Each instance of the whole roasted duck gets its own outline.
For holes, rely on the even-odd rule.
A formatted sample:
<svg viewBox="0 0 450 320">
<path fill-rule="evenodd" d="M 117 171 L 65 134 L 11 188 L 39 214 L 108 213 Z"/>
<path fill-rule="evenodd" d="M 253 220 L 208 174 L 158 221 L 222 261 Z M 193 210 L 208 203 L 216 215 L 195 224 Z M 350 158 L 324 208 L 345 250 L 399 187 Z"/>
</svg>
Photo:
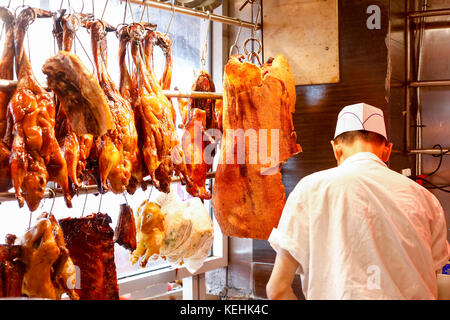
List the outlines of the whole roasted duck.
<svg viewBox="0 0 450 320">
<path fill-rule="evenodd" d="M 188 176 L 183 153 L 176 133 L 174 109 L 171 103 L 164 94 L 152 70 L 148 68 L 146 59 L 142 52 L 143 42 L 154 43 L 155 39 L 155 32 L 149 29 L 145 34 L 145 40 L 141 27 L 133 26 L 130 31 L 132 56 L 138 73 L 138 83 L 139 99 L 138 108 L 141 118 L 143 137 L 142 154 L 149 173 L 156 188 L 161 191 L 167 193 L 170 191 L 170 184 L 174 172 L 181 177 L 183 182 L 189 185 L 192 183 Z"/>
<path fill-rule="evenodd" d="M 190 99 L 179 99 L 178 102 L 179 109 L 183 123 L 182 127 L 185 129 L 182 139 L 182 145 L 188 174 L 194 184 L 186 187 L 187 192 L 194 196 L 203 199 L 210 199 L 211 195 L 206 189 L 205 184 L 207 172 L 211 170 L 217 144 L 214 139 L 219 137 L 211 137 L 209 130 L 218 128 L 216 117 L 215 104 L 215 99 L 206 99 L 192 98 Z M 215 92 L 215 86 L 211 77 L 208 72 L 202 70 L 193 83 L 192 90 L 202 92 Z"/>
<path fill-rule="evenodd" d="M 281 53 L 261 67 L 244 61 L 244 56 L 232 56 L 225 67 L 224 80 L 224 92 L 222 124 L 224 132 L 230 132 L 230 129 L 257 132 L 258 141 L 246 141 L 245 135 L 238 137 L 224 134 L 221 147 L 221 160 L 216 171 L 212 202 L 214 207 L 214 213 L 224 234 L 230 236 L 259 239 L 267 239 L 273 228 L 277 226 L 285 203 L 285 192 L 280 171 L 280 165 L 294 155 L 301 152 L 301 148 L 296 142 L 297 136 L 293 125 L 292 114 L 295 110 L 295 89 L 294 78 L 287 59 Z M 267 134 L 265 142 L 262 133 L 264 129 Z M 238 149 L 245 151 L 239 154 Z M 255 142 L 258 149 L 254 150 Z"/>
<path fill-rule="evenodd" d="M 25 266 L 25 271 L 23 279 L 22 293 L 27 296 L 33 298 L 61 299 L 63 293 L 67 293 L 71 299 L 78 300 L 80 296 L 75 292 L 76 282 L 76 270 L 65 244 L 63 234 L 60 225 L 53 215 L 45 213 L 39 217 L 36 225 L 27 231 L 21 240 L 21 254 L 19 259 Z"/>
<path fill-rule="evenodd" d="M 3 21 L 5 30 L 5 36 L 3 52 L 0 61 L 0 78 L 5 79 L 13 80 L 14 76 L 14 62 L 15 50 L 14 46 L 15 20 L 14 16 L 6 7 L 0 7 L 0 18 Z M 4 192 L 8 190 L 12 187 L 9 161 L 11 153 L 9 145 L 3 141 L 0 141 L 0 192 Z M 8 127 L 8 115 L 7 108 L 14 91 L 11 89 L 2 89 L 0 92 L 0 138 L 5 137 L 5 133 L 7 135 L 6 140 L 10 142 L 12 138 L 11 136 L 12 132 L 11 123 Z"/>
<path fill-rule="evenodd" d="M 101 187 L 101 192 L 110 189 L 115 193 L 121 193 L 126 189 L 134 169 L 140 166 L 140 161 L 138 143 L 138 139 L 132 107 L 128 101 L 122 97 L 118 89 L 107 72 L 106 51 L 106 33 L 105 24 L 101 21 L 97 20 L 86 24 L 90 31 L 94 58 L 97 71 L 97 76 L 99 83 L 105 94 L 115 124 L 115 128 L 108 131 L 105 135 L 101 136 L 100 141 L 96 142 L 97 148 L 98 162 Z"/>
<path fill-rule="evenodd" d="M 10 161 L 11 167 L 11 176 L 20 208 L 26 202 L 31 211 L 36 210 L 43 196 L 48 181 L 53 181 L 61 185 L 68 208 L 72 206 L 68 178 L 67 166 L 54 132 L 55 120 L 55 104 L 50 94 L 40 86 L 35 77 L 23 47 L 24 36 L 29 25 L 36 17 L 50 17 L 51 13 L 31 8 L 26 8 L 20 12 L 17 21 L 15 37 L 16 41 L 16 58 L 18 82 L 17 88 L 8 107 L 8 112 L 12 115 L 13 131 L 12 153 Z"/>
</svg>

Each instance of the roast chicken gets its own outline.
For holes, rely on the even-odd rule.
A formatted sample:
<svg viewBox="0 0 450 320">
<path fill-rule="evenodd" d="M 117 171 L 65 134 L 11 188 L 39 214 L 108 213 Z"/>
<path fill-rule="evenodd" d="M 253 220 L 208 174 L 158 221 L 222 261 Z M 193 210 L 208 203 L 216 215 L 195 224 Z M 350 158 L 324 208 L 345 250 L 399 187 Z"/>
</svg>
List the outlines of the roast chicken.
<svg viewBox="0 0 450 320">
<path fill-rule="evenodd" d="M 76 285 L 76 270 L 65 244 L 61 228 L 53 215 L 45 213 L 38 220 L 37 224 L 26 232 L 21 241 L 21 253 L 20 260 L 25 264 L 25 271 L 23 279 L 22 293 L 27 296 L 33 298 L 61 299 L 63 293 L 67 293 L 71 299 L 75 300 L 79 298 L 77 294 L 74 290 Z"/>
<path fill-rule="evenodd" d="M 34 75 L 29 61 L 23 47 L 24 36 L 29 25 L 41 12 L 31 8 L 26 8 L 21 11 L 17 19 L 15 36 L 16 42 L 16 58 L 18 83 L 17 88 L 8 107 L 8 112 L 12 115 L 13 131 L 12 153 L 10 161 L 11 167 L 11 176 L 20 208 L 26 203 L 31 211 L 36 210 L 43 196 L 48 181 L 53 181 L 61 185 L 68 208 L 72 206 L 68 178 L 67 166 L 54 132 L 55 120 L 55 104 L 50 94 L 40 86 Z"/>
<path fill-rule="evenodd" d="M 174 109 L 171 103 L 164 94 L 161 87 L 154 74 L 153 70 L 147 68 L 147 62 L 145 57 L 142 53 L 143 41 L 150 43 L 155 42 L 155 32 L 148 29 L 144 36 L 141 28 L 135 27 L 130 30 L 132 55 L 137 71 L 139 99 L 137 106 L 141 120 L 143 141 L 142 150 L 143 158 L 153 183 L 158 190 L 167 193 L 170 191 L 170 184 L 174 172 L 182 178 L 183 183 L 191 184 L 191 180 L 187 175 L 186 165 L 184 161 L 184 156 L 176 133 Z"/>
<path fill-rule="evenodd" d="M 244 56 L 232 56 L 225 67 L 223 88 L 224 92 L 222 124 L 224 132 L 221 148 L 221 160 L 216 171 L 212 202 L 214 207 L 214 213 L 224 234 L 237 237 L 260 239 L 267 239 L 273 228 L 277 226 L 285 203 L 285 192 L 280 171 L 280 165 L 294 155 L 301 152 L 301 147 L 296 142 L 297 136 L 293 125 L 292 114 L 295 110 L 295 87 L 294 78 L 287 59 L 280 54 L 261 67 L 244 61 Z M 239 143 L 239 136 L 228 135 L 231 129 L 253 130 L 257 133 L 258 141 L 248 141 L 243 134 Z M 265 142 L 262 132 L 265 128 L 267 134 Z"/>
<path fill-rule="evenodd" d="M 164 215 L 162 214 L 160 206 L 153 202 L 146 200 L 141 205 L 136 213 L 135 219 L 137 236 L 137 248 L 132 252 L 131 259 L 132 265 L 139 261 L 141 267 L 146 267 L 148 260 L 160 254 L 160 251 L 166 235 L 166 230 L 167 228 Z"/>
</svg>

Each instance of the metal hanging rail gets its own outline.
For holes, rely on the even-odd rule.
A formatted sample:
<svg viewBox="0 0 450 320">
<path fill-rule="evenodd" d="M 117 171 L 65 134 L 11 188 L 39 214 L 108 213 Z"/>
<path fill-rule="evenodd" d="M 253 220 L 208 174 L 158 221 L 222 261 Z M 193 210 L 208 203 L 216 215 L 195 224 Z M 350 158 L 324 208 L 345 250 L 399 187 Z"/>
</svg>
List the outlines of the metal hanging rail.
<svg viewBox="0 0 450 320">
<path fill-rule="evenodd" d="M 189 91 L 189 92 L 185 91 L 171 90 L 163 90 L 164 95 L 165 95 L 169 98 L 192 98 L 211 99 L 221 100 L 223 97 L 222 93 L 212 92 Z M 0 79 L 0 89 L 15 89 L 17 85 L 17 80 L 12 80 Z M 47 84 L 42 84 L 43 89 L 47 89 Z"/>
<path fill-rule="evenodd" d="M 243 21 L 239 19 L 221 15 L 213 14 L 207 11 L 202 11 L 188 8 L 171 4 L 172 3 L 164 3 L 159 1 L 147 0 L 129 0 L 130 3 L 147 6 L 168 11 L 171 11 L 200 18 L 207 19 L 225 24 L 240 26 L 244 28 L 260 30 L 262 25 L 246 21 Z"/>
<path fill-rule="evenodd" d="M 47 199 L 55 197 L 62 197 L 64 194 L 60 188 L 46 188 L 43 199 Z M 83 186 L 78 189 L 78 195 L 94 194 L 98 195 L 99 193 L 98 188 L 97 190 L 97 185 L 91 185 L 87 186 Z M 16 196 L 14 192 L 0 192 L 0 202 L 12 201 L 16 200 Z M 215 172 L 210 172 L 206 174 L 206 179 L 213 179 L 215 176 Z M 177 183 L 181 182 L 181 178 L 173 178 L 171 183 Z M 151 185 L 151 179 L 149 178 L 143 180 Z"/>
<path fill-rule="evenodd" d="M 450 80 L 434 80 L 430 81 L 414 81 L 409 84 L 412 87 L 435 87 L 446 86 L 450 86 Z"/>
</svg>

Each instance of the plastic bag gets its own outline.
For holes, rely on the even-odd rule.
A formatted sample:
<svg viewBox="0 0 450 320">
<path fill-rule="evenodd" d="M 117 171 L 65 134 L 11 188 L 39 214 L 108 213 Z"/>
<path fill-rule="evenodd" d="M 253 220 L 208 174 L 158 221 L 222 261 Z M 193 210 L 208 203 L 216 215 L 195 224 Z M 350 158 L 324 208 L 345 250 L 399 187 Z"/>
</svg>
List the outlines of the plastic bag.
<svg viewBox="0 0 450 320">
<path fill-rule="evenodd" d="M 175 267 L 179 267 L 185 265 L 189 272 L 194 273 L 202 266 L 210 251 L 214 237 L 212 220 L 207 210 L 199 198 L 193 198 L 184 202 L 179 199 L 174 191 L 167 195 L 163 195 L 156 201 L 161 207 L 161 212 L 165 215 L 167 228 L 165 238 L 161 250 L 161 256 L 165 256 L 168 261 Z"/>
<path fill-rule="evenodd" d="M 187 201 L 187 211 L 191 218 L 193 225 L 191 236 L 186 244 L 186 251 L 184 255 L 184 263 L 189 272 L 194 273 L 202 266 L 205 260 L 209 255 L 214 238 L 213 223 L 211 218 L 207 210 L 199 198 L 194 198 Z"/>
</svg>

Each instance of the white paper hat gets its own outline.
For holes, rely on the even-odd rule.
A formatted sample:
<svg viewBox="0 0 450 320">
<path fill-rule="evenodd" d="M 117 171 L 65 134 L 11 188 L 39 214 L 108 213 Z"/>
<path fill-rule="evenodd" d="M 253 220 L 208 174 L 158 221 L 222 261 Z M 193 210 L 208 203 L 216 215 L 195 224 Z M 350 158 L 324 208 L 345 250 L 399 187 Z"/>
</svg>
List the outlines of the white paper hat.
<svg viewBox="0 0 450 320">
<path fill-rule="evenodd" d="M 384 137 L 387 141 L 386 129 L 382 110 L 373 106 L 363 103 L 350 105 L 343 108 L 339 114 L 338 117 L 335 134 L 334 138 L 345 132 L 363 130 L 377 133 Z"/>
</svg>

